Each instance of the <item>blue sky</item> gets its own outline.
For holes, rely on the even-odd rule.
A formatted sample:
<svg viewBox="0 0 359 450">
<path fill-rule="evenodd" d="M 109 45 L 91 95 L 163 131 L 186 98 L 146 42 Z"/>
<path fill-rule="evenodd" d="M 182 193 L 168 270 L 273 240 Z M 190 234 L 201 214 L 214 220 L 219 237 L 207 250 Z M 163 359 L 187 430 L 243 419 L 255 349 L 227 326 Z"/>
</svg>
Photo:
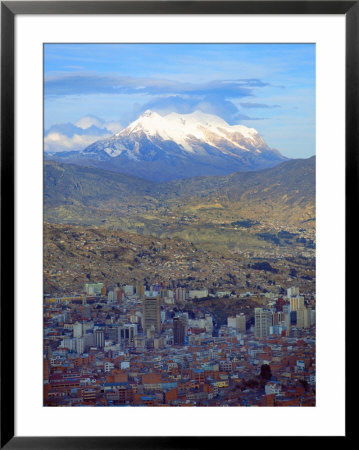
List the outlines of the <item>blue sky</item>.
<svg viewBox="0 0 359 450">
<path fill-rule="evenodd" d="M 315 44 L 44 44 L 44 62 L 45 150 L 54 151 L 75 149 L 79 150 L 96 139 L 110 135 L 127 125 L 148 108 L 162 114 L 171 112 L 188 113 L 198 110 L 221 116 L 230 124 L 242 124 L 257 129 L 269 145 L 290 158 L 305 158 L 315 154 Z"/>
</svg>

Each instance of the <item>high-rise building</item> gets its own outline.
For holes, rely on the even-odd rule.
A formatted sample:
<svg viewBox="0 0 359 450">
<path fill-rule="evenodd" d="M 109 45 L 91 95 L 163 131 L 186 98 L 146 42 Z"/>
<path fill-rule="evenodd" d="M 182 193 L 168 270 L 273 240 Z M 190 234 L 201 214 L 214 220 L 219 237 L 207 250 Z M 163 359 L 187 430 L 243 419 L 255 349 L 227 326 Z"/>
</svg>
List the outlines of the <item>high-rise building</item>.
<svg viewBox="0 0 359 450">
<path fill-rule="evenodd" d="M 239 333 L 245 333 L 246 331 L 246 316 L 242 313 L 238 315 L 236 315 L 236 328 Z"/>
<path fill-rule="evenodd" d="M 235 328 L 236 330 L 236 317 L 231 316 L 227 318 L 227 324 L 228 328 Z"/>
<path fill-rule="evenodd" d="M 173 327 L 174 345 L 184 345 L 185 339 L 185 334 L 186 324 L 184 319 L 180 317 L 175 317 L 173 320 Z"/>
<path fill-rule="evenodd" d="M 299 296 L 299 287 L 292 287 L 287 289 L 287 297 L 292 298 L 290 297 L 295 297 Z"/>
<path fill-rule="evenodd" d="M 75 343 L 76 341 L 76 351 L 78 354 L 82 354 L 84 353 L 85 345 L 85 339 L 82 337 L 77 337 Z"/>
<path fill-rule="evenodd" d="M 82 336 L 83 332 L 83 330 L 82 323 L 76 322 L 77 323 L 73 324 L 73 336 L 74 338 L 78 338 Z"/>
<path fill-rule="evenodd" d="M 246 319 L 245 315 L 243 313 L 239 314 L 238 314 L 234 317 L 228 317 L 227 320 L 227 324 L 228 328 L 234 328 L 237 332 L 241 333 L 245 333 L 246 331 Z"/>
<path fill-rule="evenodd" d="M 312 319 L 312 308 L 308 307 L 307 309 L 306 307 L 306 312 L 304 322 L 304 326 L 305 328 L 309 328 L 312 324 L 311 317 Z"/>
<path fill-rule="evenodd" d="M 175 290 L 175 301 L 179 302 L 183 302 L 185 301 L 185 297 L 186 293 L 185 289 L 181 287 L 177 287 Z"/>
<path fill-rule="evenodd" d="M 119 326 L 118 329 L 118 343 L 121 344 L 126 347 L 134 347 L 135 345 L 135 337 L 137 334 L 137 325 L 132 323 L 133 324 L 124 324 Z"/>
<path fill-rule="evenodd" d="M 297 311 L 297 310 L 305 307 L 304 302 L 304 297 L 300 296 L 295 296 L 297 297 L 291 297 L 290 300 L 290 307 L 291 311 Z"/>
<path fill-rule="evenodd" d="M 136 286 L 136 294 L 140 297 L 144 297 L 145 290 L 145 286 L 139 283 L 137 283 Z"/>
<path fill-rule="evenodd" d="M 153 325 L 156 333 L 159 334 L 161 333 L 161 298 L 158 296 L 154 297 L 144 297 L 142 304 L 143 304 L 143 328 L 146 332 Z"/>
<path fill-rule="evenodd" d="M 311 325 L 314 325 L 316 322 L 316 310 L 311 310 Z"/>
<path fill-rule="evenodd" d="M 111 290 L 108 293 L 107 297 L 108 299 L 108 303 L 113 303 L 115 300 L 115 291 Z"/>
<path fill-rule="evenodd" d="M 95 344 L 97 348 L 104 348 L 104 331 L 102 330 L 95 330 L 94 334 L 95 340 Z"/>
<path fill-rule="evenodd" d="M 84 340 L 85 350 L 87 350 L 89 348 L 94 346 L 95 344 L 94 334 L 89 330 L 84 335 Z"/>
<path fill-rule="evenodd" d="M 291 305 L 287 304 L 283 306 L 283 321 L 286 328 L 286 330 L 287 336 L 288 336 L 290 332 L 291 322 L 291 317 L 290 306 Z"/>
<path fill-rule="evenodd" d="M 297 328 L 306 328 L 310 327 L 311 323 L 311 308 L 308 309 L 304 307 L 297 310 Z"/>
<path fill-rule="evenodd" d="M 115 291 L 116 293 L 116 298 L 119 305 L 123 304 L 122 303 L 123 296 L 123 292 L 121 288 L 117 287 Z"/>
<path fill-rule="evenodd" d="M 255 337 L 260 338 L 266 337 L 269 336 L 269 329 L 271 325 L 272 327 L 272 313 L 270 310 L 261 308 L 255 308 L 254 312 L 255 314 Z"/>
<path fill-rule="evenodd" d="M 299 328 L 304 328 L 305 317 L 306 313 L 306 309 L 304 308 L 298 308 L 296 311 L 296 327 Z"/>
</svg>

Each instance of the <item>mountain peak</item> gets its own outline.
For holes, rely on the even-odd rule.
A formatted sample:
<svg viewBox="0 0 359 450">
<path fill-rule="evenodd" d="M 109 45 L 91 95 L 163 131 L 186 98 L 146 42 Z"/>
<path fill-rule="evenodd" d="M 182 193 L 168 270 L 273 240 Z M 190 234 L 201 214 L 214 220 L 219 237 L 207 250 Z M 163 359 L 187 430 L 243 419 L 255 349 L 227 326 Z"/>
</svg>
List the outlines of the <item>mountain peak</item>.
<svg viewBox="0 0 359 450">
<path fill-rule="evenodd" d="M 98 166 L 126 172 L 132 174 L 142 175 L 147 178 L 158 179 L 180 178 L 198 175 L 222 175 L 241 170 L 245 171 L 271 167 L 287 159 L 277 151 L 270 148 L 256 130 L 242 125 L 230 125 L 220 117 L 197 110 L 188 114 L 170 113 L 163 116 L 151 110 L 147 110 L 134 121 L 124 129 L 107 139 L 96 141 L 80 153 L 73 160 L 91 161 Z"/>
<path fill-rule="evenodd" d="M 202 112 L 198 110 L 188 114 L 181 114 L 173 112 L 163 116 L 151 110 L 146 110 L 140 117 L 119 133 L 114 136 L 118 138 L 136 134 L 139 135 L 145 135 L 150 139 L 157 138 L 166 141 L 172 141 L 179 145 L 184 151 L 191 153 L 198 151 L 198 142 L 214 145 L 218 148 L 218 143 L 220 149 L 230 146 L 234 153 L 250 151 L 252 149 L 256 150 L 260 147 L 268 147 L 255 129 L 240 125 L 231 126 L 223 119 L 215 115 Z"/>
<path fill-rule="evenodd" d="M 153 117 L 159 116 L 159 114 L 149 109 L 147 110 L 140 115 L 140 119 L 142 117 L 150 117 L 155 118 Z"/>
</svg>

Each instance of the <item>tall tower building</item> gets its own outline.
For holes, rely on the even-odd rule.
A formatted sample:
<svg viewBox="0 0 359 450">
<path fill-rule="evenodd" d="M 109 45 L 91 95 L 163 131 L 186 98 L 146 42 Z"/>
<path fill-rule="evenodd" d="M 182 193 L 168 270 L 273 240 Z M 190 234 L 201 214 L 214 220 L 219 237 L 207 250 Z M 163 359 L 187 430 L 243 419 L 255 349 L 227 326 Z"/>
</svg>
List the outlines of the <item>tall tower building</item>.
<svg viewBox="0 0 359 450">
<path fill-rule="evenodd" d="M 304 297 L 300 296 L 296 296 L 298 297 L 291 297 L 290 300 L 290 307 L 291 311 L 296 311 L 305 307 L 304 302 Z"/>
<path fill-rule="evenodd" d="M 118 343 L 119 343 L 126 347 L 134 347 L 134 340 L 136 335 L 137 337 L 137 325 L 135 324 L 123 324 L 118 327 Z"/>
<path fill-rule="evenodd" d="M 287 305 L 287 304 L 283 306 L 283 320 L 286 327 L 286 331 L 288 337 L 289 336 L 291 324 L 291 318 L 290 305 Z"/>
<path fill-rule="evenodd" d="M 83 333 L 83 328 L 82 323 L 76 322 L 77 323 L 73 324 L 73 337 L 76 338 L 82 337 Z"/>
<path fill-rule="evenodd" d="M 147 297 L 143 298 L 143 328 L 145 332 L 153 325 L 156 333 L 159 334 L 161 333 L 161 299 L 158 295 L 157 297 Z"/>
<path fill-rule="evenodd" d="M 122 303 L 123 296 L 123 292 L 122 288 L 118 287 L 117 287 L 115 291 L 116 295 L 116 298 L 119 305 L 123 304 Z"/>
<path fill-rule="evenodd" d="M 316 322 L 316 310 L 311 310 L 311 325 L 314 325 Z"/>
<path fill-rule="evenodd" d="M 246 331 L 246 316 L 242 313 L 238 315 L 236 315 L 236 328 L 239 333 L 245 333 Z"/>
<path fill-rule="evenodd" d="M 255 308 L 254 312 L 255 314 L 255 337 L 260 338 L 266 337 L 269 336 L 269 329 L 271 325 L 272 327 L 272 313 L 270 310 L 261 308 Z"/>
<path fill-rule="evenodd" d="M 136 284 L 136 294 L 141 297 L 144 297 L 145 290 L 145 286 L 143 284 L 137 283 Z"/>
<path fill-rule="evenodd" d="M 184 288 L 180 287 L 177 287 L 175 290 L 175 301 L 178 302 L 184 302 L 185 300 L 185 296 L 186 292 Z"/>
<path fill-rule="evenodd" d="M 184 345 L 185 339 L 185 331 L 186 325 L 184 319 L 179 317 L 175 317 L 173 320 L 173 329 L 174 341 L 174 345 Z"/>
<path fill-rule="evenodd" d="M 308 328 L 310 325 L 310 323 L 308 319 L 308 311 L 304 306 L 303 308 L 299 308 L 297 311 L 297 328 Z"/>
<path fill-rule="evenodd" d="M 96 347 L 100 348 L 104 348 L 104 331 L 102 330 L 97 330 L 94 332 L 95 342 Z"/>
<path fill-rule="evenodd" d="M 82 337 L 77 337 L 75 341 L 76 348 L 76 352 L 79 354 L 83 354 L 84 353 L 85 343 L 85 339 Z"/>
</svg>

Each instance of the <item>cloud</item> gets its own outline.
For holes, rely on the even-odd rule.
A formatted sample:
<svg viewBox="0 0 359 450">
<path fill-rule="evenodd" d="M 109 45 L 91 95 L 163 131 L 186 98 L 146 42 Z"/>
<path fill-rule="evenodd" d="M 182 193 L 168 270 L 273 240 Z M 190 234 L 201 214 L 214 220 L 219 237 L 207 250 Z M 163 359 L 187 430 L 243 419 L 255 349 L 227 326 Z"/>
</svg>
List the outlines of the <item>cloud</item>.
<svg viewBox="0 0 359 450">
<path fill-rule="evenodd" d="M 70 123 L 62 124 L 56 124 L 52 126 L 45 132 L 44 143 L 44 148 L 46 152 L 74 151 L 78 151 L 82 150 L 92 143 L 100 139 L 108 138 L 123 128 L 119 122 L 113 121 L 107 122 L 95 116 L 90 115 L 81 118 L 74 124 Z"/>
<path fill-rule="evenodd" d="M 199 83 L 195 83 L 183 82 L 165 79 L 137 77 L 127 77 L 112 75 L 103 75 L 83 73 L 72 74 L 64 73 L 49 75 L 45 78 L 45 96 L 100 94 L 127 94 L 160 95 L 174 95 L 178 94 L 185 95 L 221 95 L 225 97 L 240 97 L 251 96 L 254 88 L 267 86 L 269 84 L 257 79 L 212 80 L 214 81 Z"/>
<path fill-rule="evenodd" d="M 265 109 L 270 108 L 280 108 L 280 105 L 269 105 L 260 103 L 242 102 L 239 104 L 244 108 L 261 108 Z"/>
<path fill-rule="evenodd" d="M 114 133 L 120 131 L 124 126 L 118 121 L 110 121 L 106 122 L 106 121 L 98 117 L 91 115 L 83 117 L 74 124 L 81 129 L 86 130 L 87 134 L 91 134 L 92 131 L 97 130 L 101 130 L 105 133 L 112 132 Z"/>
<path fill-rule="evenodd" d="M 71 137 L 65 136 L 64 134 L 53 132 L 44 137 L 44 148 L 45 152 L 50 152 L 73 151 L 80 151 L 99 139 L 99 136 L 85 135 L 80 135 L 76 134 Z M 106 136 L 102 136 L 102 138 L 111 136 L 110 134 Z"/>
<path fill-rule="evenodd" d="M 108 130 L 113 134 L 122 130 L 123 128 L 122 124 L 120 122 L 116 121 L 108 121 L 110 122 L 106 122 L 105 127 Z"/>
<path fill-rule="evenodd" d="M 87 128 L 82 128 L 75 125 L 71 123 L 64 124 L 56 124 L 50 127 L 44 134 L 47 135 L 53 133 L 58 133 L 68 137 L 72 137 L 76 134 L 81 136 L 84 135 L 95 135 L 100 136 L 109 133 L 109 130 L 105 128 L 100 128 L 94 125 L 92 125 Z"/>
<path fill-rule="evenodd" d="M 45 95 L 49 99 L 64 96 L 74 96 L 78 97 L 94 95 L 99 98 L 104 95 L 110 95 L 114 102 L 118 101 L 119 96 L 136 99 L 131 110 L 120 118 L 126 122 L 134 120 L 143 112 L 148 109 L 155 111 L 162 115 L 172 112 L 184 114 L 198 110 L 208 113 L 217 115 L 225 119 L 229 124 L 235 124 L 242 119 L 251 120 L 248 116 L 241 114 L 234 102 L 237 99 L 254 96 L 257 89 L 267 86 L 269 84 L 257 78 L 214 80 L 200 83 L 196 83 L 157 78 L 91 74 L 87 73 L 67 73 L 63 72 L 46 76 L 45 82 Z M 88 116 L 75 124 L 81 129 L 92 125 L 102 129 L 104 125 L 96 116 Z M 117 127 L 116 122 L 110 126 L 112 131 Z"/>
<path fill-rule="evenodd" d="M 76 122 L 75 125 L 80 128 L 85 130 L 93 126 L 100 128 L 103 128 L 104 124 L 104 120 L 92 115 L 88 115 L 88 116 L 83 117 Z"/>
<path fill-rule="evenodd" d="M 158 113 L 161 115 L 165 115 L 174 112 L 181 114 L 185 114 L 190 113 L 196 110 L 199 110 L 205 113 L 216 115 L 224 119 L 230 124 L 238 124 L 239 121 L 244 120 L 261 120 L 261 118 L 253 118 L 241 113 L 233 102 L 224 98 L 220 95 L 212 94 L 213 95 L 199 96 L 179 96 L 157 97 L 143 105 L 137 107 L 136 114 L 137 116 L 149 109 Z"/>
</svg>

